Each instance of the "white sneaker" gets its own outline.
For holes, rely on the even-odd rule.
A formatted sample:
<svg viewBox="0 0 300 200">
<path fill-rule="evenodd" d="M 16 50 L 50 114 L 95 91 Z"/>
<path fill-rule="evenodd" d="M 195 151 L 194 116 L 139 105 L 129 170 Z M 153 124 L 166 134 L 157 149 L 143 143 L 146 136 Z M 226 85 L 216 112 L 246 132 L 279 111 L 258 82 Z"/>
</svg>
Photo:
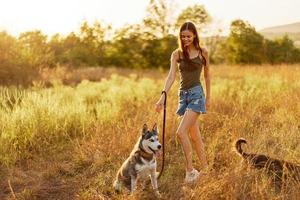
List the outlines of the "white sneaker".
<svg viewBox="0 0 300 200">
<path fill-rule="evenodd" d="M 192 183 L 198 179 L 200 175 L 200 172 L 195 169 L 191 170 L 193 171 L 187 172 L 186 171 L 185 182 L 186 183 Z"/>
</svg>

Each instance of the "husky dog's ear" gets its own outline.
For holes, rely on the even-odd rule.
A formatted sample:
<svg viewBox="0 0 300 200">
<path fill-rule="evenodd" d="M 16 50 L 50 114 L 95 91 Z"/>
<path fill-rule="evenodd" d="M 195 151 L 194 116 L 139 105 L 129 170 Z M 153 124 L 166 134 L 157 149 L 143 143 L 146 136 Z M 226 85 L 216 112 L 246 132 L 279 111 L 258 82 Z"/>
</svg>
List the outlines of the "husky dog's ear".
<svg viewBox="0 0 300 200">
<path fill-rule="evenodd" d="M 144 124 L 143 127 L 142 131 L 142 135 L 144 135 L 147 131 L 148 129 L 147 124 Z"/>
<path fill-rule="evenodd" d="M 157 134 L 159 132 L 158 129 L 156 122 L 153 126 L 152 130 L 156 132 Z"/>
</svg>

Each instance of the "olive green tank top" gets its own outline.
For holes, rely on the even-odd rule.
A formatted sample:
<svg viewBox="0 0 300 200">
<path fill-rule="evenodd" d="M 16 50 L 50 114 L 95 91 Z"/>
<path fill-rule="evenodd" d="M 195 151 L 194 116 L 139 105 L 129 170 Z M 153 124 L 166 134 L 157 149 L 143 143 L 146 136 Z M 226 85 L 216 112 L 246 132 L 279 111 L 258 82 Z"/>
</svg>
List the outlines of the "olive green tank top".
<svg viewBox="0 0 300 200">
<path fill-rule="evenodd" d="M 180 55 L 180 57 L 178 61 L 179 65 L 178 66 L 180 74 L 180 90 L 185 90 L 198 85 L 201 85 L 200 81 L 200 77 L 203 65 L 202 61 L 199 54 L 198 55 L 198 56 L 189 60 L 183 58 L 183 55 Z"/>
</svg>

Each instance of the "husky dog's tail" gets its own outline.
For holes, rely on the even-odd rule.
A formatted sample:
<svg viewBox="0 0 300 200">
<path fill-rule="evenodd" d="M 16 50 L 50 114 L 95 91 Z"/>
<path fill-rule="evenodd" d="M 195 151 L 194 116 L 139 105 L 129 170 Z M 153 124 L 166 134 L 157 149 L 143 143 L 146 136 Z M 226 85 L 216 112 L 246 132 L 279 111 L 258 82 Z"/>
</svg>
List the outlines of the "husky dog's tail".
<svg viewBox="0 0 300 200">
<path fill-rule="evenodd" d="M 120 193 L 121 191 L 121 184 L 118 179 L 116 179 L 113 184 L 113 189 L 114 187 L 115 192 Z"/>
<path fill-rule="evenodd" d="M 236 150 L 241 156 L 245 157 L 247 155 L 243 150 L 241 146 L 243 142 L 244 143 L 246 144 L 247 143 L 245 139 L 244 138 L 240 138 L 236 141 L 235 146 Z"/>
</svg>

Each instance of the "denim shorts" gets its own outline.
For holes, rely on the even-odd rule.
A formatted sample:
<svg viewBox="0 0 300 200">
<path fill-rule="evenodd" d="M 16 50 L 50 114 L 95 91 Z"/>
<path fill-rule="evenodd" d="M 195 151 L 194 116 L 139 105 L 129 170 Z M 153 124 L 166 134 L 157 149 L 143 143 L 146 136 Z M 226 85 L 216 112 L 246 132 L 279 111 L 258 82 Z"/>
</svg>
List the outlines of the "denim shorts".
<svg viewBox="0 0 300 200">
<path fill-rule="evenodd" d="M 177 111 L 176 112 L 177 115 L 182 116 L 183 116 L 186 110 L 193 110 L 193 111 L 201 114 L 205 114 L 206 112 L 205 100 L 205 96 L 203 90 L 202 85 L 199 85 L 195 86 L 186 90 L 179 90 L 178 94 L 179 98 L 179 102 Z"/>
</svg>

